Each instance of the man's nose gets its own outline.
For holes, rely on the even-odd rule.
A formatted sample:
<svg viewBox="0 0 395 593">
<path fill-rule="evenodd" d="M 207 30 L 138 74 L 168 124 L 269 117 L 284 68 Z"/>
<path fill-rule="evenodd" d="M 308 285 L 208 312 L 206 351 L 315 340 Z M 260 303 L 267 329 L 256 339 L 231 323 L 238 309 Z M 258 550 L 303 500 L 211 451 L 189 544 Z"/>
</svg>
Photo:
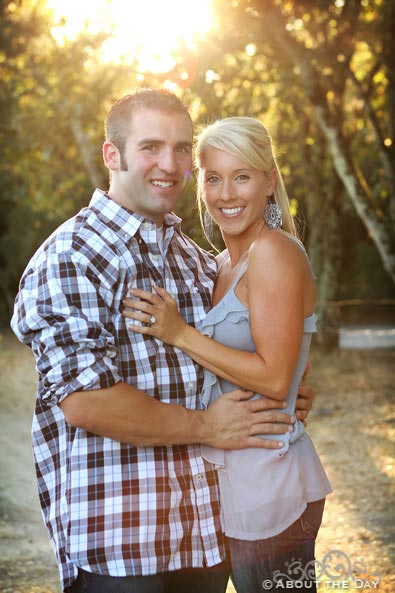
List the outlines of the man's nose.
<svg viewBox="0 0 395 593">
<path fill-rule="evenodd" d="M 165 149 L 161 152 L 158 164 L 161 170 L 167 173 L 174 173 L 177 168 L 177 163 L 175 155 L 173 150 L 169 148 L 170 149 Z"/>
</svg>

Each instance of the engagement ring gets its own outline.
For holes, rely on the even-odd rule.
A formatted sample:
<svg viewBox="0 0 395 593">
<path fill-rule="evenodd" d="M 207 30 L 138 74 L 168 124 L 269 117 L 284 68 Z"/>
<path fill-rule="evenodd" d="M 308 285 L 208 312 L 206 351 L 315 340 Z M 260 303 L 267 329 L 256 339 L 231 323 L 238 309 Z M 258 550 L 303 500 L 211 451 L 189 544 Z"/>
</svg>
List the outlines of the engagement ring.
<svg viewBox="0 0 395 593">
<path fill-rule="evenodd" d="M 150 319 L 150 321 L 151 325 L 155 324 L 157 320 L 155 316 L 153 314 Z"/>
</svg>

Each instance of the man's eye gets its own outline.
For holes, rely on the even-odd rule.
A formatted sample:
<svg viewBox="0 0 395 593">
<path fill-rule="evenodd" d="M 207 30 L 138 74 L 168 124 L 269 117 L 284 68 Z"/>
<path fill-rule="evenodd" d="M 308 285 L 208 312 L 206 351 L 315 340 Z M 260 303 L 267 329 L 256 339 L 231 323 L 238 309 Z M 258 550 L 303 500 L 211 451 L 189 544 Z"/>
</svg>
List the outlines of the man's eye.
<svg viewBox="0 0 395 593">
<path fill-rule="evenodd" d="M 188 147 L 178 147 L 177 150 L 177 152 L 184 153 L 184 154 L 188 154 L 190 151 Z"/>
<path fill-rule="evenodd" d="M 154 145 L 150 144 L 151 145 L 147 145 L 143 146 L 142 150 L 147 151 L 153 151 L 156 147 Z"/>
</svg>

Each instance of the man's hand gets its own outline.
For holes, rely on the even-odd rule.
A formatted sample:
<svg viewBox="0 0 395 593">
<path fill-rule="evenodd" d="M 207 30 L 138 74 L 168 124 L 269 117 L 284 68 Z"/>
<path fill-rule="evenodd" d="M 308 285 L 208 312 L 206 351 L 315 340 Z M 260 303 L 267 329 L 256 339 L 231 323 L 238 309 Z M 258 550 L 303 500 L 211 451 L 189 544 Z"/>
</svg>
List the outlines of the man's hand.
<svg viewBox="0 0 395 593">
<path fill-rule="evenodd" d="M 316 394 L 313 388 L 309 384 L 305 382 L 308 375 L 311 369 L 311 364 L 309 360 L 308 362 L 300 383 L 296 403 L 296 414 L 297 418 L 303 422 L 305 426 L 307 425 L 306 420 L 307 416 L 313 405 L 313 402 Z"/>
<path fill-rule="evenodd" d="M 292 430 L 292 424 L 296 419 L 278 409 L 286 406 L 285 402 L 263 397 L 256 399 L 250 399 L 254 394 L 250 391 L 237 390 L 224 394 L 209 407 L 205 421 L 207 432 L 204 444 L 223 449 L 239 449 L 253 447 L 271 449 L 279 449 L 284 445 L 276 440 L 260 438 L 256 435 L 269 434 L 283 434 Z"/>
</svg>

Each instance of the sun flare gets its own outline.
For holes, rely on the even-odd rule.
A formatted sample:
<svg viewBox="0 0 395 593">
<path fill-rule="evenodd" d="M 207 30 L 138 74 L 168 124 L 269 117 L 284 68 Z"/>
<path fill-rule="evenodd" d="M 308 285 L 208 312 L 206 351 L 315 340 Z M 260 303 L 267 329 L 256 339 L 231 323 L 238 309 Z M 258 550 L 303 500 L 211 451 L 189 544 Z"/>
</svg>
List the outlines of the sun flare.
<svg viewBox="0 0 395 593">
<path fill-rule="evenodd" d="M 107 61 L 116 61 L 136 57 L 141 71 L 166 72 L 174 66 L 173 52 L 179 47 L 193 48 L 201 37 L 209 31 L 212 26 L 212 0 L 200 0 L 196 3 L 185 0 L 121 0 L 47 0 L 48 7 L 53 11 L 54 19 L 53 34 L 60 44 L 65 38 L 72 39 L 84 30 L 94 33 L 99 31 L 112 32 L 109 38 L 103 45 L 103 59 Z"/>
</svg>

